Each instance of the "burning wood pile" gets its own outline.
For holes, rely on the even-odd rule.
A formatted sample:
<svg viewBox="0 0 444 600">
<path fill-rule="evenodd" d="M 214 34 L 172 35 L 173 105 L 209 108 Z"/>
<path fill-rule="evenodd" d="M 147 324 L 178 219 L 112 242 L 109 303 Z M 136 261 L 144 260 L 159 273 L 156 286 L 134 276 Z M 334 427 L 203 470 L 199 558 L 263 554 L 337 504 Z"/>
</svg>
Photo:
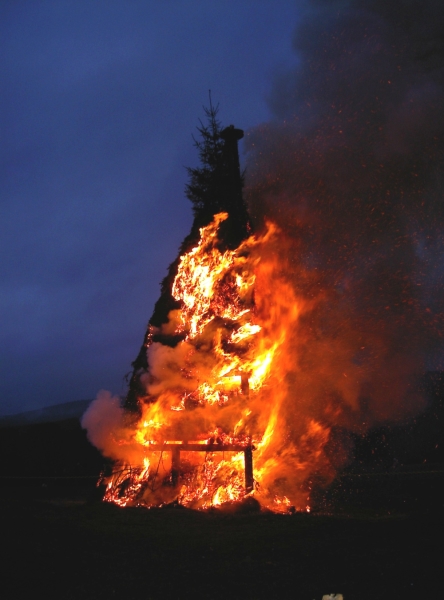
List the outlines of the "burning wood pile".
<svg viewBox="0 0 444 600">
<path fill-rule="evenodd" d="M 278 229 L 270 221 L 259 235 L 238 235 L 248 230 L 242 210 L 242 192 L 236 143 L 243 133 L 231 126 L 222 132 L 225 179 L 237 203 L 230 196 L 225 205 L 229 211 L 216 213 L 210 222 L 200 228 L 197 242 L 173 264 L 174 278 L 168 292 L 173 300 L 166 319 L 151 319 L 139 359 L 135 364 L 124 411 L 115 400 L 100 395 L 82 421 L 94 444 L 115 461 L 112 473 L 102 478 L 106 488 L 104 499 L 120 506 L 158 506 L 173 502 L 192 508 L 208 508 L 254 496 L 262 505 L 278 511 L 309 510 L 310 473 L 325 462 L 321 449 L 328 439 L 329 429 L 312 419 L 305 422 L 298 449 L 290 437 L 285 414 L 286 376 L 294 367 L 287 349 L 288 340 L 294 335 L 302 306 L 280 273 L 283 266 Z"/>
<path fill-rule="evenodd" d="M 107 480 L 106 500 L 122 505 L 135 504 L 156 505 L 175 500 L 186 506 L 203 508 L 241 499 L 251 493 L 279 506 L 288 506 L 292 501 L 284 495 L 270 498 L 267 490 L 262 490 L 262 470 L 272 469 L 270 453 L 279 419 L 278 361 L 282 359 L 287 334 L 298 318 L 299 305 L 288 289 L 280 289 L 281 301 L 278 306 L 273 298 L 277 283 L 269 279 L 274 266 L 262 257 L 264 248 L 278 234 L 273 225 L 262 237 L 251 236 L 235 250 L 220 251 L 219 227 L 228 217 L 227 213 L 219 213 L 210 225 L 201 229 L 201 238 L 196 247 L 182 257 L 171 292 L 181 307 L 171 312 L 167 323 L 158 328 L 151 326 L 147 351 L 149 368 L 144 377 L 146 396 L 140 403 L 141 413 L 130 427 L 131 439 L 119 440 L 140 454 L 137 463 L 122 463 Z"/>
</svg>

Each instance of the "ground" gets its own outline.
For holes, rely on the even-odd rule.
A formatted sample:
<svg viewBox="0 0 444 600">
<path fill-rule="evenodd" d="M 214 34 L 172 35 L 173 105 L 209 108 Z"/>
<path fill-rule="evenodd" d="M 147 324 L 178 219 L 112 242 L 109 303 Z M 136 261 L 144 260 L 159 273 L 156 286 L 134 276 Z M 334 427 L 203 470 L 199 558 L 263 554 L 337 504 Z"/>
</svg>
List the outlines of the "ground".
<svg viewBox="0 0 444 600">
<path fill-rule="evenodd" d="M 276 515 L 249 509 L 197 512 L 181 508 L 145 509 L 123 509 L 98 501 L 94 496 L 94 481 L 90 479 L 37 479 L 25 482 L 3 479 L 0 507 L 3 552 L 0 596 L 5 599 L 35 597 L 66 599 L 138 598 L 149 599 L 266 599 L 321 600 L 324 593 L 342 593 L 345 600 L 386 600 L 436 598 L 441 582 L 444 469 L 440 466 L 413 465 L 397 470 L 344 475 L 324 494 L 317 514 Z"/>
</svg>

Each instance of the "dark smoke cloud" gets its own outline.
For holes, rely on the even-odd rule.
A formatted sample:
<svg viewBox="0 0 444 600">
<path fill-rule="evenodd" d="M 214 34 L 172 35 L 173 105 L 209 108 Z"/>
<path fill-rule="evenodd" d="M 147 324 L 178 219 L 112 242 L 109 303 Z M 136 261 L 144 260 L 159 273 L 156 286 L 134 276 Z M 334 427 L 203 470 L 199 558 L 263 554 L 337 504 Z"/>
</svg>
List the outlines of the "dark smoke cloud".
<svg viewBox="0 0 444 600">
<path fill-rule="evenodd" d="M 248 201 L 257 228 L 267 217 L 275 220 L 292 245 L 286 272 L 299 294 L 314 301 L 314 308 L 303 315 L 295 343 L 296 369 L 292 386 L 297 398 L 306 398 L 320 417 L 356 428 L 412 414 L 423 405 L 416 386 L 419 375 L 436 363 L 442 351 L 444 200 L 443 196 L 444 120 L 444 15 L 441 1 L 359 1 L 343 2 L 310 2 L 292 40 L 298 61 L 295 68 L 278 76 L 268 102 L 276 119 L 249 131 L 246 140 Z"/>
</svg>

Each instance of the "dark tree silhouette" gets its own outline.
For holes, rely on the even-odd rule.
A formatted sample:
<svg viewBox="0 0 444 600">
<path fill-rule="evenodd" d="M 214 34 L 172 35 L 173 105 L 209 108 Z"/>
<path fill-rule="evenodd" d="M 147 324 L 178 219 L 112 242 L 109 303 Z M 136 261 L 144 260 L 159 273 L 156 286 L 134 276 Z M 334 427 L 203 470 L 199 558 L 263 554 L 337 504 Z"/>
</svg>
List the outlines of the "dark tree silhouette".
<svg viewBox="0 0 444 600">
<path fill-rule="evenodd" d="M 168 321 L 168 313 L 181 305 L 171 295 L 173 282 L 177 272 L 180 256 L 192 249 L 198 241 L 200 228 L 210 223 L 215 215 L 220 212 L 227 212 L 229 216 L 221 225 L 218 236 L 221 249 L 235 248 L 249 235 L 251 227 L 246 206 L 242 195 L 243 177 L 240 171 L 237 143 L 243 136 L 243 132 L 232 125 L 223 129 L 217 117 L 219 106 L 213 106 L 210 92 L 209 107 L 204 107 L 206 122 L 199 121 L 198 131 L 201 137 L 197 139 L 193 138 L 200 161 L 199 167 L 188 167 L 189 181 L 184 192 L 193 205 L 194 219 L 190 233 L 181 244 L 177 258 L 168 268 L 168 272 L 161 284 L 161 294 L 154 307 L 139 354 L 132 364 L 133 369 L 124 405 L 128 411 L 138 413 L 140 408 L 140 400 L 149 401 L 142 378 L 148 372 L 147 348 L 153 340 L 173 347 L 182 339 L 182 335 L 161 335 L 153 330 Z"/>
<path fill-rule="evenodd" d="M 185 189 L 186 195 L 193 205 L 195 220 L 204 222 L 211 219 L 219 210 L 218 201 L 220 193 L 218 182 L 221 177 L 224 143 L 221 134 L 222 128 L 217 116 L 219 106 L 213 106 L 210 93 L 209 102 L 209 107 L 203 107 L 207 120 L 207 125 L 200 120 L 197 128 L 200 135 L 200 139 L 193 138 L 195 147 L 197 148 L 201 166 L 195 167 L 186 167 L 189 175 L 189 181 Z"/>
<path fill-rule="evenodd" d="M 219 236 L 221 244 L 234 249 L 250 232 L 250 224 L 247 210 L 242 194 L 244 179 L 240 171 L 237 141 L 243 137 L 243 131 L 232 126 L 222 128 L 221 124 L 217 117 L 220 105 L 213 106 L 210 92 L 209 99 L 209 107 L 204 107 L 206 122 L 199 121 L 200 125 L 197 127 L 200 137 L 194 140 L 194 144 L 198 151 L 200 165 L 194 168 L 188 167 L 189 181 L 185 189 L 186 195 L 193 205 L 194 220 L 190 235 L 185 239 L 181 249 L 181 254 L 189 248 L 198 238 L 200 227 L 207 225 L 213 219 L 214 215 L 220 212 L 226 212 L 230 215 L 226 222 L 222 224 Z"/>
</svg>

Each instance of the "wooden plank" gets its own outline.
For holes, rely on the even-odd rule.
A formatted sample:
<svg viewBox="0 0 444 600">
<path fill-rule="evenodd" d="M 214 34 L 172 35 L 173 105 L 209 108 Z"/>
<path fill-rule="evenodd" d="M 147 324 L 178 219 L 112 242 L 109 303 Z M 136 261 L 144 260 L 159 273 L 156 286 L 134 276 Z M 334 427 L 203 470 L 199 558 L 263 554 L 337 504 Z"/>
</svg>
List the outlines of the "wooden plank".
<svg viewBox="0 0 444 600">
<path fill-rule="evenodd" d="M 188 443 L 182 443 L 178 444 L 172 443 L 166 443 L 164 444 L 147 444 L 146 449 L 154 451 L 171 451 L 178 450 L 179 452 L 183 451 L 202 452 L 245 452 L 246 448 L 251 448 L 252 447 L 238 444 L 210 444 Z"/>
</svg>

